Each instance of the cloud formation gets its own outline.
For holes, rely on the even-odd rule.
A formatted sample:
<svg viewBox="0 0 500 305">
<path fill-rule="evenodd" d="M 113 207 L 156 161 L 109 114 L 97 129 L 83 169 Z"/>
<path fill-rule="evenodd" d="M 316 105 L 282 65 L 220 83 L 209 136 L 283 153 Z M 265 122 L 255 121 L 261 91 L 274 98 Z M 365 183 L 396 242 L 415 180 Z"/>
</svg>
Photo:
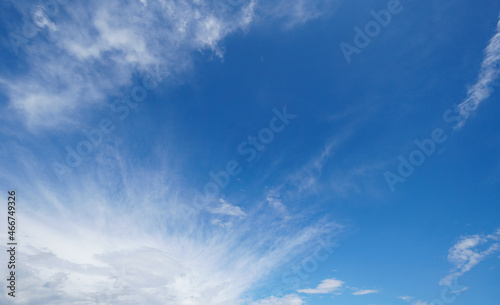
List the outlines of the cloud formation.
<svg viewBox="0 0 500 305">
<path fill-rule="evenodd" d="M 465 124 L 468 117 L 477 109 L 481 102 L 489 98 L 493 91 L 492 84 L 498 77 L 500 73 L 500 19 L 497 24 L 496 32 L 490 41 L 484 52 L 485 53 L 485 57 L 481 65 L 481 69 L 476 83 L 470 87 L 466 98 L 458 107 L 462 120 L 458 123 L 457 127 L 461 127 Z"/>
<path fill-rule="evenodd" d="M 298 290 L 299 293 L 314 294 L 325 294 L 334 292 L 340 289 L 344 283 L 344 282 L 333 278 L 331 279 L 326 279 L 321 282 L 316 288 L 302 289 Z"/>
<path fill-rule="evenodd" d="M 298 295 L 294 294 L 290 294 L 282 297 L 281 298 L 275 297 L 274 296 L 264 299 L 253 302 L 249 305 L 300 305 L 304 304 L 303 301 Z"/>
<path fill-rule="evenodd" d="M 209 207 L 208 210 L 211 213 L 215 214 L 219 214 L 237 217 L 244 217 L 248 215 L 245 212 L 244 213 L 240 207 L 232 205 L 224 200 L 225 199 L 220 199 L 220 203 L 213 207 Z"/>
<path fill-rule="evenodd" d="M 440 285 L 451 285 L 456 279 L 472 269 L 475 266 L 487 257 L 500 250 L 500 229 L 495 232 L 496 233 L 485 235 L 474 235 L 462 237 L 448 252 L 448 261 L 454 265 L 454 267 L 450 273 L 439 282 Z"/>
<path fill-rule="evenodd" d="M 84 302 L 91 304 L 135 304 L 139 303 L 189 305 L 195 304 L 220 305 L 243 304 L 247 294 L 260 285 L 273 271 L 309 251 L 318 238 L 331 234 L 335 224 L 325 222 L 312 224 L 278 221 L 257 203 L 249 208 L 244 218 L 237 206 L 222 203 L 220 212 L 233 219 L 231 228 L 212 225 L 212 220 L 223 215 L 210 213 L 188 214 L 182 209 L 182 203 L 190 198 L 180 196 L 183 188 L 175 183 L 176 179 L 171 168 L 147 169 L 127 164 L 123 155 L 111 150 L 97 155 L 95 167 L 90 163 L 78 177 L 72 176 L 61 185 L 49 183 L 30 170 L 35 164 L 29 154 L 19 154 L 19 160 L 31 160 L 18 168 L 26 167 L 25 177 L 14 177 L 3 170 L 0 179 L 20 185 L 19 193 L 23 200 L 23 209 L 19 211 L 20 224 L 17 235 L 23 244 L 18 257 L 23 286 L 18 295 L 19 304 L 36 304 L 41 305 L 57 303 L 75 305 Z M 281 299 L 282 304 L 302 304 L 299 298 L 292 295 Z M 5 287 L 0 289 L 0 303 L 5 302 Z M 6 243 L 5 236 L 0 236 L 2 245 Z M 31 181 L 29 186 L 17 181 Z M 0 250 L 5 252 L 5 246 L 0 246 Z"/>
<path fill-rule="evenodd" d="M 399 296 L 398 298 L 404 301 L 408 302 L 412 301 L 410 300 L 413 299 L 413 297 L 409 296 Z"/>
<path fill-rule="evenodd" d="M 352 293 L 354 295 L 364 295 L 369 294 L 378 293 L 378 290 L 373 289 L 365 290 L 362 289 L 358 290 Z"/>
<path fill-rule="evenodd" d="M 1 82 L 13 108 L 25 115 L 30 125 L 37 126 L 53 126 L 70 122 L 75 111 L 101 105 L 109 95 L 119 95 L 122 87 L 132 85 L 134 73 L 145 73 L 149 71 L 159 71 L 159 77 L 172 81 L 191 66 L 191 51 L 209 50 L 218 56 L 222 56 L 223 50 L 218 44 L 227 34 L 246 27 L 252 22 L 253 1 L 238 1 L 238 5 L 230 14 L 226 14 L 208 1 L 182 2 L 169 0 L 161 1 L 105 1 L 69 2 L 41 33 L 46 39 L 34 38 L 25 49 L 24 58 L 29 68 L 26 73 L 13 79 L 2 77 Z M 29 14 L 32 8 L 24 3 L 16 5 Z"/>
<path fill-rule="evenodd" d="M 331 2 L 325 0 L 305 1 L 301 0 L 261 3 L 254 0 L 183 1 L 165 0 L 99 1 L 91 0 L 84 3 L 69 2 L 50 17 L 42 7 L 24 1 L 12 2 L 26 16 L 39 16 L 37 35 L 29 41 L 20 56 L 27 66 L 26 71 L 19 75 L 0 75 L 0 89 L 9 99 L 9 108 L 24 118 L 28 126 L 51 128 L 79 123 L 75 114 L 102 107 L 110 97 L 122 95 L 125 87 L 134 85 L 136 75 L 152 74 L 169 85 L 181 83 L 184 74 L 193 67 L 192 52 L 207 52 L 215 57 L 222 57 L 225 52 L 221 42 L 228 34 L 248 30 L 258 16 L 282 19 L 289 24 L 301 24 L 324 13 L 324 3 Z"/>
</svg>

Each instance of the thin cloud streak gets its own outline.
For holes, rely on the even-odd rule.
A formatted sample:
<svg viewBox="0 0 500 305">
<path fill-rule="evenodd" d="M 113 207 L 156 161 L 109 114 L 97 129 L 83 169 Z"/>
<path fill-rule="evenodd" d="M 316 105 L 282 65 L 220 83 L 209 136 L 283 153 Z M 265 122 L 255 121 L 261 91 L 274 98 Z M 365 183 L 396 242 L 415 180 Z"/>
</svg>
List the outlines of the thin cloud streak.
<svg viewBox="0 0 500 305">
<path fill-rule="evenodd" d="M 398 296 L 400 297 L 396 297 L 404 301 L 408 302 L 412 301 L 410 300 L 414 298 L 410 296 Z"/>
<path fill-rule="evenodd" d="M 300 305 L 304 304 L 303 301 L 298 295 L 294 294 L 290 294 L 282 297 L 281 298 L 272 296 L 273 297 L 271 297 L 253 302 L 249 305 Z"/>
<path fill-rule="evenodd" d="M 378 290 L 372 289 L 370 290 L 359 290 L 355 292 L 351 293 L 354 295 L 365 295 L 369 294 L 378 293 Z"/>
<path fill-rule="evenodd" d="M 469 88 L 468 93 L 466 98 L 458 107 L 461 117 L 461 121 L 457 124 L 457 128 L 461 128 L 465 125 L 466 121 L 479 106 L 484 101 L 491 96 L 493 89 L 492 90 L 493 83 L 498 77 L 500 73 L 500 19 L 497 24 L 496 34 L 493 36 L 485 50 L 485 57 L 482 63 L 477 82 Z"/>
</svg>

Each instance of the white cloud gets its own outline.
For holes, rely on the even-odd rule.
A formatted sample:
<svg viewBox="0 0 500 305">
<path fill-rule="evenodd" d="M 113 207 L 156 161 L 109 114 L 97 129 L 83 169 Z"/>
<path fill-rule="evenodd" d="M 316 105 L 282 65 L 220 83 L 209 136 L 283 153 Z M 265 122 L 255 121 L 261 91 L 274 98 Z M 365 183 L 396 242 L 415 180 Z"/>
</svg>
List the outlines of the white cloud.
<svg viewBox="0 0 500 305">
<path fill-rule="evenodd" d="M 412 301 L 410 300 L 413 299 L 413 297 L 409 296 L 399 296 L 398 298 L 404 301 L 408 302 Z"/>
<path fill-rule="evenodd" d="M 240 207 L 232 205 L 224 200 L 225 199 L 220 199 L 221 204 L 216 205 L 218 206 L 213 207 L 209 207 L 208 210 L 211 213 L 215 214 L 219 214 L 238 217 L 244 217 L 248 215 L 244 212 L 242 210 Z"/>
<path fill-rule="evenodd" d="M 280 213 L 284 214 L 286 211 L 286 207 L 281 200 L 279 192 L 273 189 L 266 191 L 266 199 L 269 205 L 270 206 L 274 209 Z"/>
<path fill-rule="evenodd" d="M 324 294 L 331 293 L 340 289 L 344 283 L 345 282 L 335 279 L 324 279 L 316 288 L 312 289 L 302 289 L 298 290 L 299 293 L 314 294 Z"/>
<path fill-rule="evenodd" d="M 495 233 L 487 235 L 474 235 L 462 237 L 460 241 L 455 244 L 448 252 L 448 261 L 454 265 L 454 267 L 451 272 L 438 283 L 441 285 L 450 285 L 453 281 L 467 272 L 488 256 L 500 250 L 500 243 L 496 242 L 500 239 L 500 233 L 497 229 Z M 479 249 L 482 246 L 484 250 Z"/>
<path fill-rule="evenodd" d="M 378 290 L 370 289 L 372 290 L 366 290 L 360 289 L 362 290 L 358 290 L 352 293 L 354 295 L 364 295 L 369 294 L 378 293 Z"/>
<path fill-rule="evenodd" d="M 489 98 L 493 91 L 492 87 L 493 83 L 498 77 L 500 73 L 499 65 L 500 63 L 500 19 L 497 25 L 496 33 L 490 41 L 485 50 L 485 57 L 482 63 L 477 82 L 469 88 L 466 99 L 458 106 L 462 120 L 458 123 L 457 127 L 461 127 L 466 123 L 466 119 L 477 109 L 480 103 Z"/>
<path fill-rule="evenodd" d="M 345 138 L 345 135 L 341 135 L 340 137 L 336 137 L 328 141 L 317 155 L 311 158 L 307 163 L 291 174 L 286 177 L 284 182 L 278 186 L 273 188 L 272 191 L 276 194 L 282 193 L 286 196 L 295 199 L 299 198 L 305 194 L 314 193 L 318 191 L 320 187 L 319 183 L 322 173 L 323 168 L 331 157 L 333 156 L 338 148 Z"/>
<path fill-rule="evenodd" d="M 27 125 L 31 127 L 47 127 L 54 128 L 61 125 L 78 124 L 77 115 L 82 116 L 87 111 L 103 106 L 108 98 L 122 94 L 130 86 L 137 85 L 133 79 L 134 75 L 155 71 L 159 73 L 158 77 L 171 84 L 180 83 L 180 77 L 193 66 L 191 53 L 201 51 L 209 51 L 222 58 L 224 50 L 220 42 L 229 34 L 241 30 L 247 30 L 255 20 L 256 11 L 274 18 L 287 17 L 288 23 L 297 20 L 300 24 L 325 12 L 303 0 L 283 1 L 277 4 L 258 3 L 264 7 L 257 8 L 256 0 L 185 1 L 163 0 L 137 1 L 102 1 L 92 0 L 84 3 L 70 2 L 55 15 L 51 17 L 44 15 L 43 10 L 29 2 L 16 1 L 12 4 L 26 14 L 32 13 L 38 16 L 40 30 L 36 36 L 30 40 L 23 54 L 27 69 L 25 73 L 18 75 L 0 75 L 0 88 L 9 99 L 9 111 L 22 115 Z M 295 8 L 292 10 L 282 10 L 286 7 Z"/>
<path fill-rule="evenodd" d="M 272 192 L 279 195 L 280 200 L 287 202 L 290 198 L 294 200 L 310 195 L 326 191 L 332 195 L 338 195 L 342 197 L 346 197 L 353 193 L 373 193 L 378 196 L 374 190 L 372 176 L 387 166 L 382 162 L 368 162 L 361 164 L 357 161 L 355 166 L 347 166 L 343 168 L 337 166 L 332 170 L 331 165 L 338 151 L 342 149 L 343 144 L 349 139 L 356 129 L 355 124 L 351 124 L 326 141 L 322 147 L 306 162 L 289 174 L 282 178 L 283 182 L 271 189 Z M 341 163 L 349 164 L 344 159 Z M 329 171 L 324 171 L 326 167 Z"/>
<path fill-rule="evenodd" d="M 281 0 L 274 3 L 269 1 L 262 3 L 260 9 L 263 13 L 264 16 L 270 15 L 273 18 L 283 19 L 285 28 L 291 28 L 297 25 L 303 24 L 313 19 L 317 18 L 326 12 L 330 11 L 339 5 L 341 1 L 337 0 L 333 1 L 329 0 L 301 0 L 291 1 Z"/>
<path fill-rule="evenodd" d="M 455 294 L 460 294 L 460 293 L 468 290 L 469 288 L 470 287 L 465 287 L 463 288 L 458 290 L 454 290 L 450 291 L 450 293 Z"/>
<path fill-rule="evenodd" d="M 412 304 L 415 305 L 430 305 L 429 303 L 425 301 L 419 300 L 420 301 L 416 301 L 415 303 Z"/>
<path fill-rule="evenodd" d="M 33 20 L 36 26 L 40 28 L 47 28 L 53 31 L 57 30 L 57 28 L 54 23 L 50 20 L 50 18 L 41 5 L 37 5 L 39 6 L 36 6 L 33 12 Z"/>
<path fill-rule="evenodd" d="M 310 250 L 319 238 L 331 232 L 326 224 L 300 225 L 277 222 L 265 213 L 249 213 L 229 230 L 223 230 L 206 222 L 207 212 L 189 216 L 183 212 L 181 204 L 192 198 L 181 198 L 182 189 L 175 184 L 174 170 L 166 168 L 148 170 L 128 164 L 122 156 L 110 149 L 96 155 L 96 164 L 89 161 L 89 165 L 81 168 L 81 177 L 71 176 L 61 185 L 52 185 L 32 169 L 38 166 L 28 152 L 18 156 L 24 166 L 16 166 L 25 176 L 17 177 L 2 169 L 0 179 L 18 186 L 23 199 L 23 207 L 19 212 L 20 225 L 18 229 L 18 236 L 23 245 L 18 254 L 18 259 L 23 288 L 19 290 L 18 303 L 44 305 L 60 303 L 69 305 L 84 304 L 118 304 L 233 305 L 244 304 L 245 296 L 276 269 Z M 0 303 L 6 302 L 6 287 L 0 287 Z M 283 300 L 300 304 L 298 297 L 289 296 Z M 1 235 L 0 244 L 5 245 L 5 235 Z M 6 251 L 5 246 L 1 246 L 0 251 Z M 22 181 L 31 181 L 28 185 Z"/>
<path fill-rule="evenodd" d="M 123 87 L 132 85 L 133 74 L 157 69 L 161 69 L 161 75 L 170 81 L 191 66 L 190 52 L 199 50 L 208 49 L 221 56 L 222 50 L 217 43 L 229 33 L 244 28 L 251 23 L 251 2 L 246 2 L 235 10 L 232 15 L 225 15 L 215 9 L 209 1 L 182 2 L 169 0 L 161 1 L 149 1 L 147 6 L 138 1 L 113 1 L 72 2 L 66 5 L 54 19 L 46 24 L 49 30 L 40 32 L 39 36 L 46 35 L 48 41 L 33 38 L 26 50 L 26 59 L 29 69 L 26 74 L 10 79 L 2 78 L 2 83 L 13 107 L 25 115 L 31 125 L 50 126 L 68 122 L 75 111 L 101 105 L 111 95 L 117 95 Z"/>
<path fill-rule="evenodd" d="M 253 302 L 249 305 L 302 305 L 303 301 L 298 295 L 294 294 L 290 294 L 282 297 L 281 298 L 275 297 L 274 296 L 264 299 Z"/>
</svg>

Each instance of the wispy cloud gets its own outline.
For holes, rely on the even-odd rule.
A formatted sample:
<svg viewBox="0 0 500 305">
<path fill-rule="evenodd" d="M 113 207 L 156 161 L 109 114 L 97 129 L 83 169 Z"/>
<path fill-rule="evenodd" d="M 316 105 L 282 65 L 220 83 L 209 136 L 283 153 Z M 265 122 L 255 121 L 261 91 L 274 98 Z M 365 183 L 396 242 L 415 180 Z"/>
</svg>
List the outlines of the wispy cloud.
<svg viewBox="0 0 500 305">
<path fill-rule="evenodd" d="M 320 190 L 319 181 L 321 177 L 323 169 L 331 157 L 333 157 L 338 149 L 347 137 L 347 133 L 341 133 L 341 134 L 327 141 L 320 151 L 315 155 L 305 164 L 286 177 L 284 182 L 280 185 L 270 190 L 276 194 L 281 194 L 285 189 L 288 196 L 292 198 L 298 198 L 305 194 L 314 193 Z"/>
<path fill-rule="evenodd" d="M 334 292 L 340 289 L 344 283 L 345 282 L 335 279 L 324 279 L 316 288 L 302 289 L 298 290 L 299 293 L 314 294 L 325 294 Z"/>
<path fill-rule="evenodd" d="M 130 1 L 100 1 L 92 0 L 84 3 L 70 2 L 53 19 L 47 18 L 37 38 L 30 41 L 21 57 L 26 63 L 27 71 L 17 75 L 0 74 L 0 88 L 9 99 L 9 108 L 21 115 L 28 126 L 53 128 L 60 125 L 79 124 L 76 115 L 103 106 L 108 98 L 122 94 L 124 87 L 132 85 L 136 74 L 152 73 L 169 84 L 181 83 L 184 74 L 193 67 L 192 52 L 211 52 L 214 57 L 223 57 L 224 51 L 221 41 L 229 34 L 241 30 L 247 31 L 255 19 L 256 12 L 278 19 L 285 16 L 288 23 L 302 23 L 323 13 L 324 9 L 303 0 L 283 1 L 279 3 L 258 3 L 254 0 L 228 1 L 180 1 L 168 0 Z M 34 7 L 31 2 L 17 1 L 13 4 L 28 15 Z M 35 9 L 35 15 L 41 11 Z"/>
<path fill-rule="evenodd" d="M 468 290 L 470 288 L 468 287 L 464 287 L 464 288 L 456 290 L 449 291 L 451 292 L 449 293 L 456 294 L 460 294 L 460 293 Z"/>
<path fill-rule="evenodd" d="M 462 237 L 448 252 L 448 261 L 454 265 L 454 267 L 451 272 L 438 283 L 441 285 L 450 285 L 456 279 L 469 271 L 488 256 L 500 250 L 500 230 L 497 230 L 495 233 L 486 235 L 474 235 Z M 482 245 L 483 249 L 480 248 Z"/>
<path fill-rule="evenodd" d="M 378 192 L 375 189 L 373 179 L 376 173 L 386 166 L 384 162 L 376 161 L 370 161 L 360 164 L 358 159 L 353 165 L 348 165 L 345 159 L 335 159 L 337 153 L 343 149 L 345 144 L 355 131 L 354 123 L 329 139 L 303 164 L 293 171 L 285 176 L 282 183 L 270 189 L 270 191 L 275 197 L 284 199 L 284 203 L 288 198 L 295 199 L 302 198 L 311 194 L 326 193 L 332 196 L 336 196 L 347 197 L 352 194 L 365 192 L 377 196 Z"/>
<path fill-rule="evenodd" d="M 124 156 L 110 150 L 105 157 L 98 154 L 96 167 L 89 165 L 80 177 L 72 177 L 60 185 L 53 185 L 28 170 L 24 171 L 31 183 L 18 189 L 23 199 L 23 208 L 18 211 L 23 224 L 19 226 L 18 237 L 23 243 L 19 258 L 23 288 L 18 297 L 19 304 L 53 304 L 57 302 L 70 305 L 84 302 L 98 304 L 122 304 L 133 303 L 195 305 L 243 304 L 244 296 L 276 269 L 309 250 L 318 238 L 331 232 L 328 224 L 297 225 L 278 222 L 262 211 L 247 212 L 245 217 L 231 215 L 242 215 L 235 204 L 222 203 L 220 212 L 225 212 L 227 217 L 238 219 L 229 230 L 214 226 L 209 222 L 223 214 L 200 213 L 194 216 L 184 213 L 181 206 L 184 201 L 182 187 L 175 183 L 174 170 L 166 168 L 151 170 L 126 164 Z M 24 165 L 27 169 L 37 165 L 29 155 L 20 154 L 19 159 L 31 161 Z M 300 304 L 298 297 L 290 296 L 283 299 L 284 304 Z M 0 303 L 5 301 L 5 288 L 0 288 Z M 2 169 L 1 180 L 18 181 L 5 176 Z M 0 242 L 5 245 L 5 236 L 0 236 Z"/>
<path fill-rule="evenodd" d="M 275 190 L 268 190 L 266 193 L 266 199 L 268 203 L 273 209 L 282 214 L 286 213 L 286 207 L 283 203 L 280 197 L 280 193 Z"/>
<path fill-rule="evenodd" d="M 218 56 L 222 56 L 223 50 L 218 44 L 227 34 L 246 27 L 251 23 L 253 1 L 244 2 L 234 10 L 233 14 L 222 14 L 210 1 L 181 2 L 169 0 L 165 1 L 148 1 L 147 5 L 138 1 L 92 1 L 84 3 L 74 2 L 68 3 L 43 34 L 48 39 L 34 39 L 25 50 L 24 58 L 29 69 L 24 74 L 10 78 L 2 76 L 1 82 L 13 108 L 24 114 L 32 126 L 53 126 L 70 122 L 75 111 L 102 105 L 109 95 L 119 95 L 122 87 L 131 85 L 134 73 L 142 73 L 160 70 L 160 77 L 172 82 L 191 66 L 190 52 L 200 50 L 211 50 Z"/>
<path fill-rule="evenodd" d="M 294 294 L 290 294 L 282 297 L 281 298 L 275 297 L 274 296 L 264 299 L 253 302 L 249 305 L 300 305 L 304 304 L 303 301 L 298 295 Z"/>
<path fill-rule="evenodd" d="M 322 15 L 326 12 L 331 11 L 342 2 L 339 0 L 301 0 L 291 1 L 281 0 L 276 2 L 267 2 L 263 3 L 261 8 L 264 17 L 269 16 L 273 18 L 283 19 L 285 28 L 289 29 L 295 26 L 305 23 Z"/>
<path fill-rule="evenodd" d="M 409 296 L 399 296 L 398 298 L 404 301 L 408 302 L 412 301 L 410 300 L 413 299 L 413 297 Z"/>
<path fill-rule="evenodd" d="M 213 207 L 209 207 L 208 210 L 211 213 L 215 214 L 219 214 L 238 217 L 243 217 L 248 215 L 244 212 L 243 212 L 241 208 L 237 206 L 235 206 L 227 202 L 223 199 L 220 199 L 220 203 Z"/>
<path fill-rule="evenodd" d="M 489 98 L 493 90 L 492 89 L 493 82 L 497 79 L 500 73 L 499 63 L 500 65 L 500 19 L 497 25 L 496 33 L 490 41 L 485 50 L 485 57 L 482 63 L 477 82 L 469 88 L 466 99 L 458 106 L 462 120 L 458 123 L 457 127 L 461 127 L 465 124 L 467 119 L 478 107 L 480 103 Z"/>
<path fill-rule="evenodd" d="M 354 295 L 364 295 L 369 294 L 378 293 L 378 290 L 373 289 L 367 290 L 360 289 L 352 293 Z"/>
</svg>

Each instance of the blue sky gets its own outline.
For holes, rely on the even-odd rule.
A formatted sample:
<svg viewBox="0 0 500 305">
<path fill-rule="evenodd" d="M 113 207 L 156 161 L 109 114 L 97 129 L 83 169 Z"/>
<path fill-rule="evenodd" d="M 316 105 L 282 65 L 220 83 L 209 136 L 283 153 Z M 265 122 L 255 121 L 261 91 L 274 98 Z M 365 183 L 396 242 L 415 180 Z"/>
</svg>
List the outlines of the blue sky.
<svg viewBox="0 0 500 305">
<path fill-rule="evenodd" d="M 18 195 L 18 291 L 14 302 L 2 284 L 1 304 L 109 304 L 384 305 L 495 304 L 500 297 L 500 210 L 499 115 L 500 59 L 499 1 L 334 0 L 92 1 L 59 1 L 1 1 L 0 33 L 1 183 L 3 191 L 15 190 Z M 1 230 L 2 253 L 6 253 L 7 232 Z"/>
</svg>

